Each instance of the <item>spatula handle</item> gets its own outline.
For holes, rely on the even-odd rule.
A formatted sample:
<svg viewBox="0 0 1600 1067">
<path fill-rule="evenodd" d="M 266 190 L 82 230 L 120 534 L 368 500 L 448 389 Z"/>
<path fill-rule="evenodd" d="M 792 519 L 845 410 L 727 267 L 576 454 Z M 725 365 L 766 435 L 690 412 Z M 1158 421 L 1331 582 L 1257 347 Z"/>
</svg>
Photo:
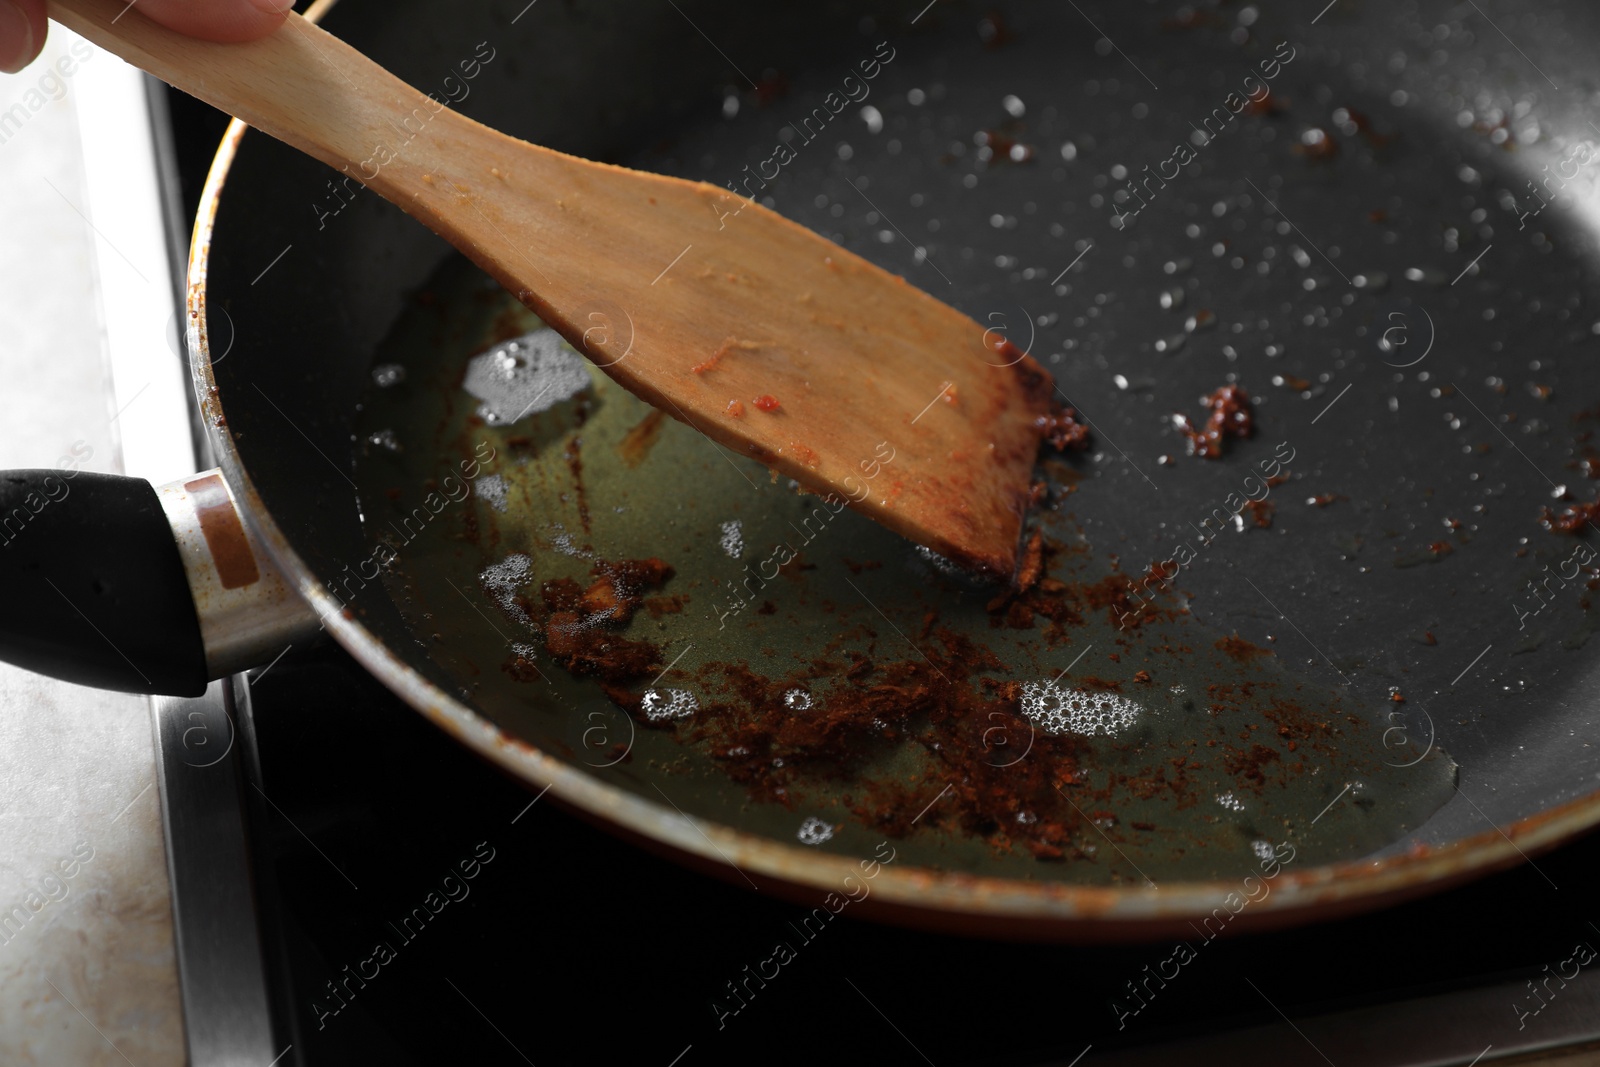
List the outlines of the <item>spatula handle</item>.
<svg viewBox="0 0 1600 1067">
<path fill-rule="evenodd" d="M 403 123 L 437 115 L 444 105 L 412 88 L 345 43 L 292 12 L 283 26 L 267 37 L 253 42 L 221 44 L 184 36 L 149 19 L 124 0 L 50 0 L 51 18 L 101 47 L 186 92 L 366 183 L 381 185 L 386 145 L 394 143 Z"/>
</svg>

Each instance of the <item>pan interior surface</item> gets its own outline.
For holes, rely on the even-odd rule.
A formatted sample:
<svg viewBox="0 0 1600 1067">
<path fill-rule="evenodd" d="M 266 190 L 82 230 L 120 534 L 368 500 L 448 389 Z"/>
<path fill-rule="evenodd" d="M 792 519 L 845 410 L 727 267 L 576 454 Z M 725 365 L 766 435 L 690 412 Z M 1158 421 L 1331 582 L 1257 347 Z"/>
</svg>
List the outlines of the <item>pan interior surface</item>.
<svg viewBox="0 0 1600 1067">
<path fill-rule="evenodd" d="M 463 261 L 450 261 L 397 326 L 363 407 L 362 504 L 386 586 L 428 651 L 459 681 L 461 695 L 502 727 L 646 797 L 659 796 L 692 815 L 817 848 L 864 855 L 887 833 L 904 861 L 946 869 L 1105 884 L 1222 876 L 1285 849 L 1314 863 L 1350 858 L 1388 845 L 1419 825 L 1449 797 L 1455 766 L 1440 753 L 1385 737 L 1385 715 L 1281 669 L 1268 649 L 1199 624 L 1174 597 L 1144 607 L 1071 519 L 1070 507 L 1090 491 L 1078 468 L 1058 459 L 1041 469 L 1051 502 L 1036 517 L 1043 576 L 1023 595 L 982 585 L 827 497 L 804 495 L 625 393 Z M 890 441 L 860 465 L 863 485 L 892 494 L 895 450 Z M 1255 481 L 1286 477 L 1282 451 Z"/>
<path fill-rule="evenodd" d="M 687 61 L 660 94 L 598 81 L 588 119 L 531 117 L 516 95 L 586 84 L 550 38 L 654 55 L 608 8 L 534 9 L 515 28 L 486 4 L 477 30 L 545 50 L 544 66 L 508 46 L 486 65 L 463 111 L 539 143 L 752 194 L 964 310 L 1043 362 L 1094 435 L 1091 449 L 1043 465 L 1046 575 L 1062 589 L 1008 600 L 945 570 L 898 539 L 727 454 L 551 348 L 537 321 L 387 206 L 358 200 L 291 233 L 317 260 L 275 286 L 350 292 L 346 308 L 273 323 L 249 277 L 273 239 L 222 241 L 250 209 L 288 214 L 286 194 L 250 177 L 221 217 L 212 291 L 229 302 L 240 350 L 214 368 L 241 459 L 294 549 L 382 640 L 506 732 L 645 799 L 784 842 L 859 856 L 890 836 L 910 864 L 1019 879 L 1138 886 L 1225 877 L 1293 847 L 1296 867 L 1444 845 L 1588 793 L 1594 784 L 1588 538 L 1541 527 L 1539 509 L 1592 498 L 1593 301 L 1592 179 L 1583 169 L 1536 201 L 1524 187 L 1547 164 L 1573 172 L 1584 128 L 1532 71 L 1515 70 L 1478 22 L 1337 11 L 1311 28 L 1247 10 L 1105 12 L 1091 30 L 1073 9 L 938 7 L 918 21 L 841 14 L 756 27 L 730 7 L 685 8 L 758 77 L 752 88 L 716 54 Z M 351 4 L 331 26 L 423 85 L 456 40 L 429 40 L 425 15 L 367 29 Z M 1255 435 L 1226 441 L 1220 460 L 1194 458 L 1170 416 L 1204 417 L 1198 398 L 1233 383 L 1253 397 Z M 503 411 L 463 387 L 495 362 L 509 376 L 531 367 L 561 400 Z M 671 11 L 653 30 L 692 57 L 710 46 Z M 295 402 L 295 423 L 227 400 L 254 389 Z M 894 476 L 891 441 L 862 464 L 877 489 Z M 360 512 L 308 445 L 360 486 Z M 299 164 L 302 199 L 327 173 Z"/>
</svg>

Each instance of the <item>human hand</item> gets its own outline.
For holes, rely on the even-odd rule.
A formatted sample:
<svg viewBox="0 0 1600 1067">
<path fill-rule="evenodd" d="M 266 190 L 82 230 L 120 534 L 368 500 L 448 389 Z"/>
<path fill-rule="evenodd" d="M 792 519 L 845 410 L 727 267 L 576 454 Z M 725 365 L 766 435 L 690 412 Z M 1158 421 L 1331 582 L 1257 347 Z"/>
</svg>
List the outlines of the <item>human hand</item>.
<svg viewBox="0 0 1600 1067">
<path fill-rule="evenodd" d="M 279 27 L 294 0 L 134 0 L 141 14 L 178 32 L 203 39 L 222 42 L 246 41 L 266 36 Z M 46 0 L 0 0 L 0 72 L 16 73 L 38 56 L 45 41 L 48 17 Z"/>
</svg>

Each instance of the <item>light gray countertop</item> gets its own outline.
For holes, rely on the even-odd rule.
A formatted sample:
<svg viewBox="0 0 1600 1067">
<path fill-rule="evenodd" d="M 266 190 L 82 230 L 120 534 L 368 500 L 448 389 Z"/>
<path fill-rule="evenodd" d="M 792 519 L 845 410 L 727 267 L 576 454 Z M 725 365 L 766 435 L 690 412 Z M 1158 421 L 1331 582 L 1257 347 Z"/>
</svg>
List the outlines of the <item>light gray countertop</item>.
<svg viewBox="0 0 1600 1067">
<path fill-rule="evenodd" d="M 184 1061 L 183 1033 L 148 701 L 141 697 L 96 692 L 0 665 L 0 1061 L 10 1065 L 176 1065 Z M 63 78 L 53 64 L 68 52 L 68 35 L 55 28 L 45 57 L 18 76 L 0 79 L 0 183 L 7 191 L 6 222 L 0 237 L 0 468 L 51 467 L 74 449 L 93 449 L 84 469 L 116 472 L 125 466 L 119 423 L 138 412 L 148 419 L 171 419 L 161 380 L 147 396 L 113 388 L 106 326 L 136 309 L 159 323 L 171 317 L 163 263 L 149 261 L 145 242 L 124 235 L 125 224 L 159 230 L 159 214 L 140 218 L 137 208 L 96 219 L 90 205 L 95 166 L 85 162 L 81 132 L 103 128 L 105 115 L 88 115 L 98 97 L 126 93 L 131 76 L 114 57 L 95 51 Z M 156 355 L 178 365 L 159 329 L 150 333 Z M 134 296 L 119 309 L 106 293 L 119 287 Z M 138 151 L 136 130 L 130 148 L 99 143 L 101 151 Z"/>
</svg>

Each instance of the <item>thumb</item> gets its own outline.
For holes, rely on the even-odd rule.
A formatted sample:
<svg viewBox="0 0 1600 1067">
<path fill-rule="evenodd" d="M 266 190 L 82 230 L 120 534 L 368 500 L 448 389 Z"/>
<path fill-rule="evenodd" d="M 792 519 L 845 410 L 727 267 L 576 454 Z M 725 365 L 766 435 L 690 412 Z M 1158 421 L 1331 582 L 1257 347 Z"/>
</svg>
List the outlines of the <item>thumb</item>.
<svg viewBox="0 0 1600 1067">
<path fill-rule="evenodd" d="M 234 42 L 253 40 L 270 34 L 281 25 L 287 12 L 293 8 L 295 0 L 135 0 L 139 13 L 182 34 L 213 41 Z"/>
<path fill-rule="evenodd" d="M 0 72 L 15 73 L 32 61 L 38 54 L 45 40 L 47 24 L 45 0 L 0 0 Z"/>
<path fill-rule="evenodd" d="M 141 14 L 180 33 L 218 42 L 246 41 L 266 36 L 278 28 L 295 0 L 133 0 Z M 0 72 L 13 73 L 23 68 L 37 56 L 45 40 L 47 28 L 46 0 L 0 0 Z"/>
</svg>

